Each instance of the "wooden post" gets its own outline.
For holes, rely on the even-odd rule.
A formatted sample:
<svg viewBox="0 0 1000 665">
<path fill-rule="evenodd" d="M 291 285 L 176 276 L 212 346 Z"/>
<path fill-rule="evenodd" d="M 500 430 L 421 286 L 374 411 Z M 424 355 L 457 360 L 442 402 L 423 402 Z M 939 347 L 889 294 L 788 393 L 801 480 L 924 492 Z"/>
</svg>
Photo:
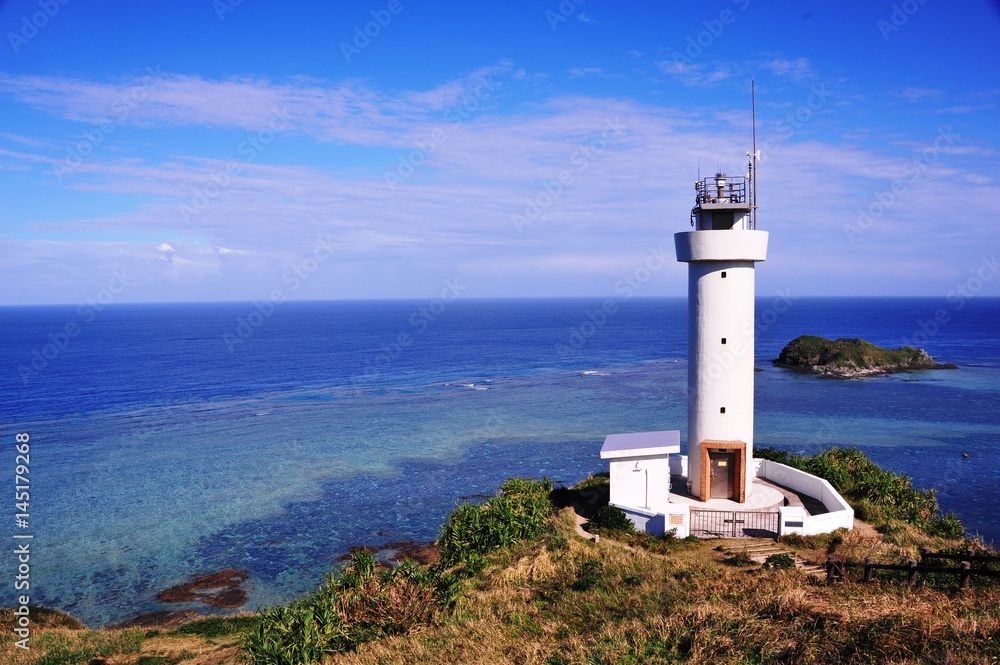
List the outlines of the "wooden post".
<svg viewBox="0 0 1000 665">
<path fill-rule="evenodd" d="M 864 582 L 869 583 L 873 581 L 874 570 L 873 565 L 873 559 L 870 557 L 866 557 L 864 564 Z"/>
<path fill-rule="evenodd" d="M 925 546 L 926 547 L 921 547 L 921 559 L 922 563 L 926 558 L 927 560 L 929 553 L 930 555 L 930 550 L 929 548 Z"/>
<path fill-rule="evenodd" d="M 971 571 L 971 564 L 968 560 L 961 562 L 961 569 L 960 578 L 961 588 L 968 589 L 970 585 Z"/>
<path fill-rule="evenodd" d="M 835 580 L 835 561 L 833 555 L 828 555 L 827 562 L 826 560 L 827 580 L 830 581 Z"/>
<path fill-rule="evenodd" d="M 917 560 L 909 560 L 909 573 L 908 582 L 910 587 L 915 587 L 917 583 Z"/>
<path fill-rule="evenodd" d="M 972 561 L 976 555 L 976 554 L 975 550 L 971 548 L 967 550 L 967 554 L 968 560 L 971 564 L 971 560 Z"/>
</svg>

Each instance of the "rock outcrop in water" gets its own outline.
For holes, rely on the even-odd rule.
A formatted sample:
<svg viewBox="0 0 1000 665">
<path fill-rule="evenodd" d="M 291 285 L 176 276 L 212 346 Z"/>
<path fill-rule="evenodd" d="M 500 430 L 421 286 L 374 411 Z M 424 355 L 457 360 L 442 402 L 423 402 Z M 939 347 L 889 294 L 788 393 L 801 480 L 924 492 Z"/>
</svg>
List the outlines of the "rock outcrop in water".
<svg viewBox="0 0 1000 665">
<path fill-rule="evenodd" d="M 160 592 L 156 597 L 158 601 L 165 603 L 177 603 L 197 601 L 219 608 L 231 609 L 240 607 L 247 602 L 247 593 L 241 586 L 246 582 L 249 576 L 248 572 L 243 570 L 226 569 L 215 573 L 198 577 L 180 585 L 175 586 Z"/>
<path fill-rule="evenodd" d="M 923 349 L 916 349 L 908 346 L 896 349 L 884 349 L 864 340 L 844 338 L 832 340 L 817 336 L 803 335 L 789 342 L 773 362 L 775 366 L 798 371 L 822 375 L 826 377 L 847 379 L 889 373 L 933 369 L 957 369 L 956 365 L 950 363 L 938 364 Z"/>
</svg>

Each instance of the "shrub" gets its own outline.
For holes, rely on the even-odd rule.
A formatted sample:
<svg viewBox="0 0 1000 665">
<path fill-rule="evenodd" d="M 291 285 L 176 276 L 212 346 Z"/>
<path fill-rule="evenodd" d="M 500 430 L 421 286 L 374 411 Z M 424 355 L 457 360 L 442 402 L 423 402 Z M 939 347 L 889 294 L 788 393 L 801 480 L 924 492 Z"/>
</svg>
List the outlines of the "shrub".
<svg viewBox="0 0 1000 665">
<path fill-rule="evenodd" d="M 608 505 L 599 509 L 590 520 L 590 526 L 592 530 L 601 530 L 609 532 L 635 533 L 635 528 L 633 524 L 622 510 L 613 506 Z"/>
<path fill-rule="evenodd" d="M 962 522 L 952 511 L 947 514 L 933 518 L 927 522 L 926 530 L 930 535 L 944 538 L 957 540 L 965 538 L 965 528 Z"/>
<path fill-rule="evenodd" d="M 552 489 L 552 482 L 546 478 L 540 481 L 513 478 L 507 480 L 500 488 L 496 496 L 479 505 L 468 503 L 460 504 L 448 517 L 442 529 L 439 539 L 441 547 L 441 563 L 446 566 L 461 565 L 474 572 L 480 570 L 484 564 L 484 556 L 497 549 L 507 547 L 520 540 L 539 537 L 546 531 L 548 519 L 554 510 L 548 496 Z"/>
<path fill-rule="evenodd" d="M 591 517 L 598 509 L 608 504 L 610 492 L 610 482 L 608 472 L 592 474 L 571 488 L 561 487 L 551 490 L 550 499 L 556 508 L 572 507 L 580 515 L 587 518 Z"/>
<path fill-rule="evenodd" d="M 411 561 L 405 561 L 399 568 L 379 571 L 371 553 L 355 553 L 352 562 L 340 577 L 330 576 L 324 586 L 309 596 L 289 606 L 279 606 L 263 611 L 258 622 L 245 634 L 243 644 L 248 662 L 254 665 L 296 665 L 315 662 L 330 654 L 353 650 L 359 645 L 385 636 L 405 633 L 418 626 L 429 623 L 440 608 L 453 604 L 459 590 L 457 579 L 436 569 L 424 570 Z"/>
<path fill-rule="evenodd" d="M 815 549 L 817 546 L 814 538 L 793 532 L 783 535 L 778 538 L 778 542 L 793 547 Z"/>
<path fill-rule="evenodd" d="M 724 563 L 734 566 L 743 567 L 749 566 L 754 564 L 754 562 L 750 555 L 745 550 L 732 555 L 724 560 Z"/>
<path fill-rule="evenodd" d="M 767 557 L 762 565 L 762 569 L 773 570 L 788 570 L 793 569 L 796 567 L 794 558 L 786 553 L 777 553 Z"/>
</svg>

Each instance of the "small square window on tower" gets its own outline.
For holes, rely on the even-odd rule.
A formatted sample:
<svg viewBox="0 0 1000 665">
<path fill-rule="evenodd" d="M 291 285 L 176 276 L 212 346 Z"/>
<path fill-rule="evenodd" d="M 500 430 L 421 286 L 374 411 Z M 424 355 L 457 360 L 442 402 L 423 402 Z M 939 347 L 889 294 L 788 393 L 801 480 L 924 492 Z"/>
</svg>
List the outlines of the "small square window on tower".
<svg viewBox="0 0 1000 665">
<path fill-rule="evenodd" d="M 723 414 L 727 413 L 726 412 L 726 407 L 721 407 L 720 409 L 720 413 Z"/>
<path fill-rule="evenodd" d="M 726 279 L 727 275 L 726 271 L 722 271 L 721 273 L 721 277 Z"/>
<path fill-rule="evenodd" d="M 721 337 L 721 344 L 725 345 L 726 343 L 727 345 L 727 338 L 723 337 L 722 339 Z"/>
</svg>

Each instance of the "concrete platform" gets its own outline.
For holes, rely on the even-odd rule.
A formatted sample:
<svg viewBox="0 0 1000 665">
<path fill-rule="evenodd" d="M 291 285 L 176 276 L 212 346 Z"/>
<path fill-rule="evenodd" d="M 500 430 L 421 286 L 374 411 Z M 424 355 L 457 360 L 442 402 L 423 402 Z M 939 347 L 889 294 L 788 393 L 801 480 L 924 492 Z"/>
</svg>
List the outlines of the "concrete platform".
<svg viewBox="0 0 1000 665">
<path fill-rule="evenodd" d="M 671 490 L 668 496 L 669 503 L 688 504 L 694 509 L 732 511 L 775 511 L 786 504 L 786 497 L 781 491 L 770 484 L 755 478 L 749 499 L 746 503 L 723 499 L 712 499 L 706 502 L 701 501 L 687 492 L 687 477 L 674 475 L 671 479 Z"/>
</svg>

